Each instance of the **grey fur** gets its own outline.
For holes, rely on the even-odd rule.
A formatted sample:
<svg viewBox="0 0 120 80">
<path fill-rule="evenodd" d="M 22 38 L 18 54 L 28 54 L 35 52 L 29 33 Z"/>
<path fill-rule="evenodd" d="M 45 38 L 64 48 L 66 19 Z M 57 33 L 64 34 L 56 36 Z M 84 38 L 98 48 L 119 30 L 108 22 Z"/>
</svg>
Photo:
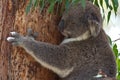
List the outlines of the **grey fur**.
<svg viewBox="0 0 120 80">
<path fill-rule="evenodd" d="M 102 19 L 98 8 L 88 1 L 86 1 L 86 6 L 84 10 L 80 3 L 74 6 L 73 5 L 69 8 L 67 12 L 64 13 L 60 23 L 59 24 L 59 29 L 63 35 L 67 38 L 64 42 L 59 45 L 55 45 L 48 43 L 38 41 L 34 40 L 34 35 L 31 34 L 30 31 L 26 37 L 22 36 L 15 32 L 12 32 L 12 37 L 9 37 L 6 39 L 14 45 L 17 45 L 25 49 L 28 53 L 29 54 L 34 57 L 37 62 L 38 62 L 43 66 L 51 70 L 57 74 L 62 78 L 59 79 L 64 80 L 103 80 L 102 77 L 98 78 L 93 77 L 95 76 L 99 73 L 98 72 L 100 68 L 108 77 L 115 77 L 116 73 L 116 66 L 114 56 L 112 51 L 109 45 L 106 34 L 102 28 Z M 86 32 L 87 32 L 87 34 L 83 34 Z M 73 38 L 72 39 L 72 40 L 69 39 Z"/>
</svg>

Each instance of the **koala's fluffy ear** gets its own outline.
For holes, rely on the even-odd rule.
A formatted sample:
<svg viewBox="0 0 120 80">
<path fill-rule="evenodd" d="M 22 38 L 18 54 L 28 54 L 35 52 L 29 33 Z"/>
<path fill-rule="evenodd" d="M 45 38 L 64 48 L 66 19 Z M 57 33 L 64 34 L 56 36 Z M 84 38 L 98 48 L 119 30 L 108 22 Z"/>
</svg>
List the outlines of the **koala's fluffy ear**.
<svg viewBox="0 0 120 80">
<path fill-rule="evenodd" d="M 102 17 L 99 11 L 100 11 L 99 8 L 95 8 L 91 7 L 92 8 L 86 8 L 85 17 L 88 23 L 89 31 L 90 29 L 91 36 L 95 37 L 99 34 L 102 27 Z"/>
<path fill-rule="evenodd" d="M 91 33 L 91 36 L 96 37 L 99 33 L 101 29 L 101 23 L 95 20 L 88 20 L 90 33 Z"/>
</svg>

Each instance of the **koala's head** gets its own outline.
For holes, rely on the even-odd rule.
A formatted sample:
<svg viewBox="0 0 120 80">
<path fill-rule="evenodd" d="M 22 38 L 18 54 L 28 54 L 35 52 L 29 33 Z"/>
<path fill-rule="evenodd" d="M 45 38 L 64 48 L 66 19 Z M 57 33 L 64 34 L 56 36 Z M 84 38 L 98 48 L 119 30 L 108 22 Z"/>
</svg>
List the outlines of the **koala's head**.
<svg viewBox="0 0 120 80">
<path fill-rule="evenodd" d="M 75 5 L 71 5 L 68 10 L 65 11 L 63 15 L 59 24 L 59 29 L 60 31 L 65 37 L 70 38 L 76 38 L 81 36 L 85 33 L 87 32 L 88 33 L 84 36 L 92 36 L 96 37 L 99 33 L 102 27 L 102 19 L 99 8 L 91 3 L 92 2 L 86 1 L 86 6 L 84 9 L 80 3 Z"/>
</svg>

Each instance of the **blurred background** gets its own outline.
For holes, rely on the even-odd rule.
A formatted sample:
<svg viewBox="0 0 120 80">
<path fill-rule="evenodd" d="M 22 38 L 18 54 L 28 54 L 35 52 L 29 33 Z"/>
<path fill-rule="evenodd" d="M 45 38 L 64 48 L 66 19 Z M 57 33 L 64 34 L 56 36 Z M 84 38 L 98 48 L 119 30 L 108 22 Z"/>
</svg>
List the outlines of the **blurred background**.
<svg viewBox="0 0 120 80">
<path fill-rule="evenodd" d="M 109 23 L 107 23 L 107 17 L 104 18 L 104 21 L 103 26 L 106 32 L 111 38 L 111 39 L 114 43 L 114 40 L 118 47 L 118 50 L 120 50 L 120 6 L 118 8 L 117 14 L 116 16 L 113 10 L 111 13 L 111 15 Z M 107 8 L 104 4 L 104 7 L 106 7 L 105 14 L 107 14 L 109 10 Z M 117 1 L 119 1 L 119 5 L 120 4 L 120 0 Z M 101 12 L 102 14 L 102 9 Z M 110 1 L 111 1 L 112 0 L 110 0 Z"/>
</svg>

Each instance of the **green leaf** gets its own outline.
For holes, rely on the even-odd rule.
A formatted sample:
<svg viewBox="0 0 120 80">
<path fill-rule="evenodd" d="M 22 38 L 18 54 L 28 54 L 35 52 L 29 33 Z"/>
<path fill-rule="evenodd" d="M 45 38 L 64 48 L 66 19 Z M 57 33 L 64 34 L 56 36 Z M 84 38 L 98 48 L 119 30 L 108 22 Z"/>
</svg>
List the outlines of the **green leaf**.
<svg viewBox="0 0 120 80">
<path fill-rule="evenodd" d="M 33 4 L 35 8 L 38 4 L 38 0 L 33 0 Z"/>
<path fill-rule="evenodd" d="M 98 0 L 95 0 L 94 4 L 98 6 L 99 8 Z"/>
<path fill-rule="evenodd" d="M 70 5 L 70 4 L 69 0 L 66 0 L 65 3 L 65 9 L 68 10 L 68 9 Z"/>
<path fill-rule="evenodd" d="M 107 24 L 109 22 L 111 15 L 111 11 L 109 11 L 107 17 Z"/>
<path fill-rule="evenodd" d="M 100 0 L 100 6 L 102 7 L 103 17 L 105 16 L 103 4 L 103 0 Z"/>
<path fill-rule="evenodd" d="M 93 3 L 95 1 L 93 0 L 89 0 Z"/>
<path fill-rule="evenodd" d="M 110 5 L 108 6 L 111 11 L 112 9 L 114 8 Z"/>
<path fill-rule="evenodd" d="M 108 9 L 109 6 L 109 0 L 105 0 L 105 2 Z"/>
<path fill-rule="evenodd" d="M 117 66 L 119 72 L 120 70 L 120 59 L 118 58 L 117 57 L 117 62 L 118 68 Z"/>
<path fill-rule="evenodd" d="M 118 8 L 118 0 L 112 0 L 112 3 L 115 14 L 115 16 Z"/>
<path fill-rule="evenodd" d="M 112 45 L 112 41 L 110 37 L 110 36 L 107 35 L 110 45 Z"/>
<path fill-rule="evenodd" d="M 117 65 L 117 80 L 120 80 L 120 59 L 118 57 L 116 61 Z"/>
<path fill-rule="evenodd" d="M 55 1 L 53 0 L 53 3 L 52 0 L 48 9 L 48 12 L 51 13 L 54 9 Z"/>
<path fill-rule="evenodd" d="M 30 1 L 27 7 L 26 6 L 26 10 L 25 10 L 28 15 L 28 11 L 29 13 L 31 6 L 32 8 L 32 0 L 30 0 Z"/>
<path fill-rule="evenodd" d="M 72 3 L 76 3 L 75 4 L 81 1 L 79 0 L 72 0 Z"/>
<path fill-rule="evenodd" d="M 118 80 L 120 80 L 120 72 L 118 72 L 117 79 Z"/>
<path fill-rule="evenodd" d="M 40 0 L 40 11 L 41 13 L 45 5 L 45 1 L 44 0 Z"/>
<path fill-rule="evenodd" d="M 115 54 L 116 60 L 118 57 L 118 52 L 117 45 L 115 43 L 113 46 L 113 50 Z"/>
<path fill-rule="evenodd" d="M 103 9 L 103 0 L 100 0 L 100 4 Z"/>
<path fill-rule="evenodd" d="M 82 7 L 85 8 L 86 4 L 86 1 L 85 0 L 81 0 Z"/>
<path fill-rule="evenodd" d="M 55 2 L 62 3 L 62 0 L 55 0 L 57 1 Z"/>
<path fill-rule="evenodd" d="M 48 3 L 50 3 L 54 1 L 55 0 L 47 0 Z"/>
</svg>

